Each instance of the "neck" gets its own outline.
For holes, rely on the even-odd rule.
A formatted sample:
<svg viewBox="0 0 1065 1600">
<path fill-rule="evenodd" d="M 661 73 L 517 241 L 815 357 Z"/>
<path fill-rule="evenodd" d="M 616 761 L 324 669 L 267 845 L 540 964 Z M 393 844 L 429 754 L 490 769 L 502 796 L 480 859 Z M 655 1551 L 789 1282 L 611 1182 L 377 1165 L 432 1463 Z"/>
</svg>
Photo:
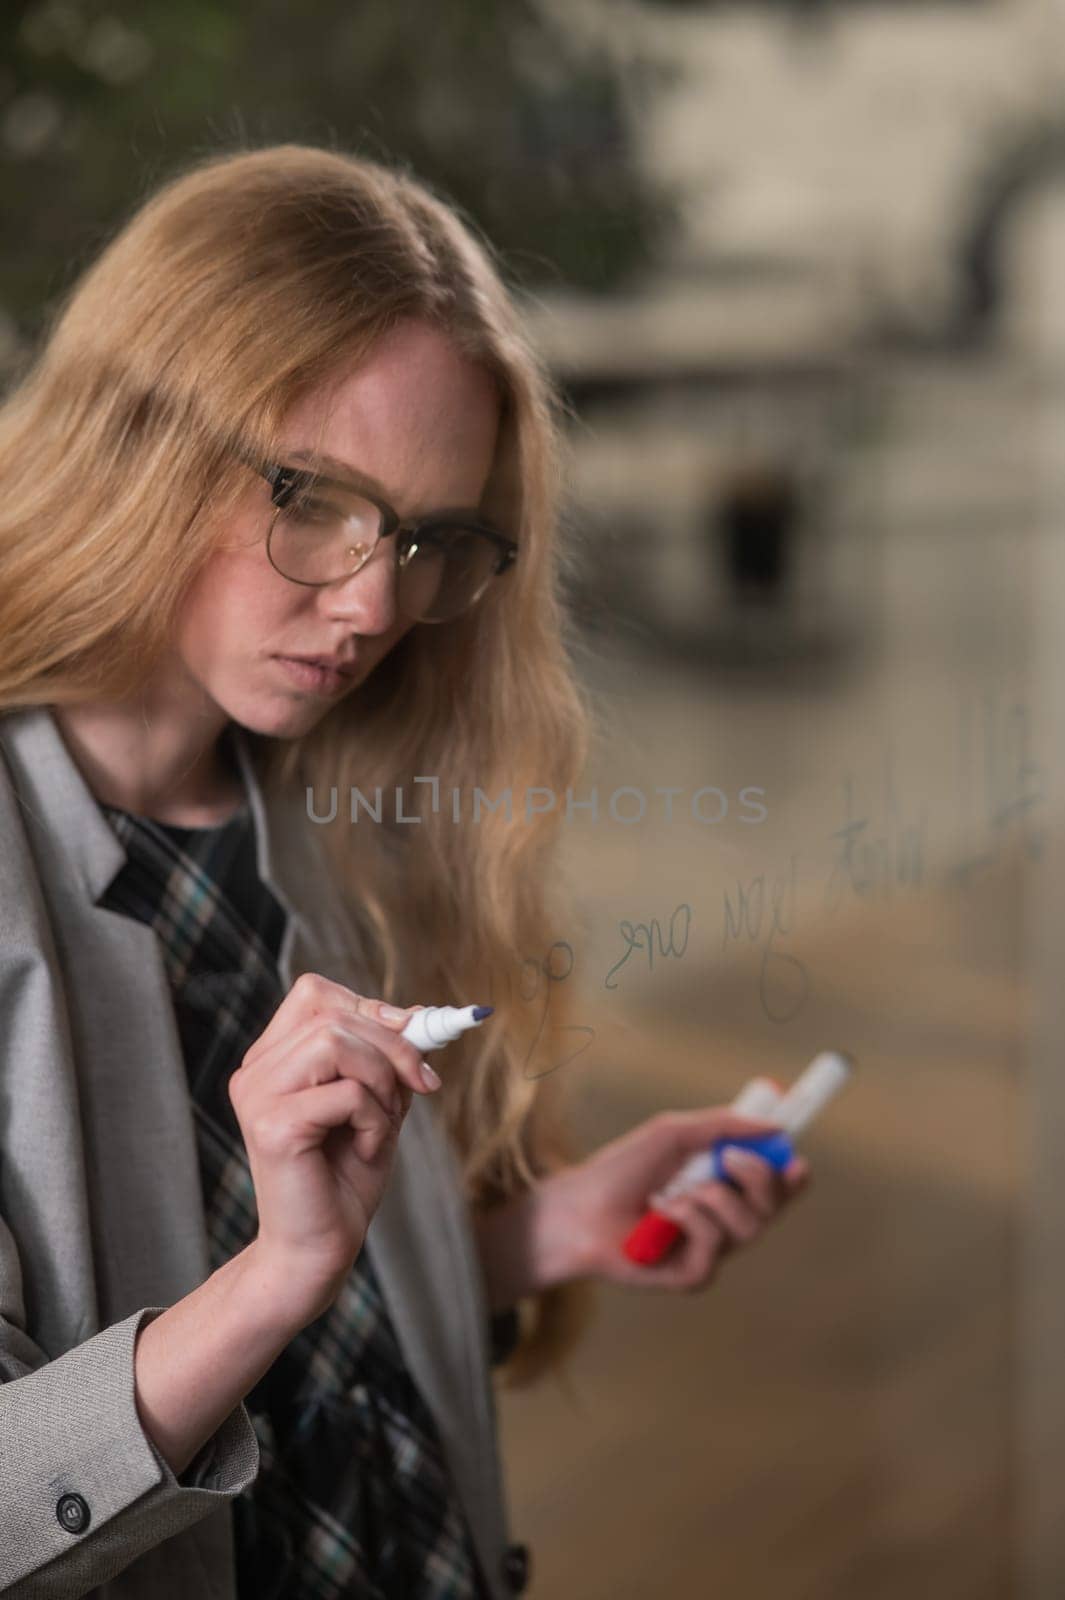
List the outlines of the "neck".
<svg viewBox="0 0 1065 1600">
<path fill-rule="evenodd" d="M 231 721 L 198 687 L 194 699 L 145 690 L 132 701 L 93 702 L 53 708 L 55 719 L 74 759 L 93 794 L 102 803 L 179 825 L 206 826 L 230 816 L 245 799 L 242 782 L 222 738 Z"/>
</svg>

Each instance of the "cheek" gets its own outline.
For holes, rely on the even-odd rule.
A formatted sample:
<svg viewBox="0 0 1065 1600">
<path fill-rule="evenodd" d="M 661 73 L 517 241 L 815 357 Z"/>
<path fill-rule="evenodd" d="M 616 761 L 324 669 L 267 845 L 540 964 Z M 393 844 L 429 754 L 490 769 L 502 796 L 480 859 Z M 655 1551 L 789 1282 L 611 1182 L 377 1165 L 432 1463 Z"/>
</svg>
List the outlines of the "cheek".
<svg viewBox="0 0 1065 1600">
<path fill-rule="evenodd" d="M 178 647 L 188 666 L 194 671 L 230 657 L 246 655 L 250 651 L 266 648 L 273 633 L 291 608 L 291 598 L 279 589 L 280 580 L 252 554 L 243 552 L 216 553 L 205 565 L 186 597 L 178 630 Z"/>
<path fill-rule="evenodd" d="M 359 652 L 371 670 L 393 651 L 402 640 L 418 624 L 399 617 L 395 624 L 387 633 L 377 636 L 363 636 L 359 642 Z"/>
</svg>

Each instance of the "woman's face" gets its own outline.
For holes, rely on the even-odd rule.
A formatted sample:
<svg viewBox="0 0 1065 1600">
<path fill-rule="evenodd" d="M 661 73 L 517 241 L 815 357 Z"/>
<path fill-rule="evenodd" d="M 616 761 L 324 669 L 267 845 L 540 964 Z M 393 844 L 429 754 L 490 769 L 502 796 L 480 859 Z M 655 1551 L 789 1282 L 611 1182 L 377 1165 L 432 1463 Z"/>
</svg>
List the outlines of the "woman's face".
<svg viewBox="0 0 1065 1600">
<path fill-rule="evenodd" d="M 265 550 L 272 510 L 269 484 L 260 479 L 239 511 L 220 531 L 220 545 L 195 580 L 182 609 L 175 648 L 184 669 L 226 717 L 267 736 L 299 737 L 363 680 L 414 624 L 396 610 L 394 540 L 382 540 L 365 566 L 345 581 L 318 589 L 291 582 L 273 568 Z M 365 363 L 332 387 L 311 393 L 288 413 L 277 456 L 282 463 L 299 450 L 328 455 L 355 475 L 375 479 L 383 495 L 404 520 L 456 505 L 475 507 L 480 502 L 493 461 L 498 421 L 497 389 L 487 371 L 459 353 L 444 333 L 424 323 L 408 320 L 380 340 Z M 356 670 L 339 689 L 310 688 L 280 657 L 353 657 Z"/>
</svg>

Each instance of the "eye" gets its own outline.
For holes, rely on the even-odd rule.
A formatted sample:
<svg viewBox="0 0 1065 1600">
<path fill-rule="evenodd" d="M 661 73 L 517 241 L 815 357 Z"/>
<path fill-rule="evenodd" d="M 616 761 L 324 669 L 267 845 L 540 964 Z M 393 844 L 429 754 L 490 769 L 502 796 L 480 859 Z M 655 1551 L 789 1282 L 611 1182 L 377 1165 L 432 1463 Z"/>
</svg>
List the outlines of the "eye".
<svg viewBox="0 0 1065 1600">
<path fill-rule="evenodd" d="M 291 522 L 307 526 L 328 524 L 337 520 L 340 515 L 339 508 L 334 504 L 320 496 L 301 494 L 294 497 L 286 503 L 282 509 L 282 515 Z"/>
</svg>

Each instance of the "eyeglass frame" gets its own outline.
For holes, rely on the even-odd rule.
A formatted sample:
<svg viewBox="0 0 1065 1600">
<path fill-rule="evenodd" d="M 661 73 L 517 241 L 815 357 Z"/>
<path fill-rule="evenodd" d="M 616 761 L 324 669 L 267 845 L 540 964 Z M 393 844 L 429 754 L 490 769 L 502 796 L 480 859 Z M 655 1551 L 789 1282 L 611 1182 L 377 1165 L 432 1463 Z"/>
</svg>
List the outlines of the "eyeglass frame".
<svg viewBox="0 0 1065 1600">
<path fill-rule="evenodd" d="M 383 539 L 399 533 L 407 536 L 402 550 L 397 539 L 397 559 L 400 564 L 416 543 L 418 534 L 437 525 L 459 526 L 487 537 L 497 548 L 497 565 L 485 585 L 463 609 L 450 618 L 434 619 L 410 619 L 425 622 L 447 622 L 465 614 L 480 600 L 493 578 L 504 575 L 517 560 L 518 543 L 490 523 L 462 508 L 445 509 L 423 518 L 404 521 L 388 502 L 361 484 L 345 482 L 311 468 L 288 466 L 278 463 L 259 464 L 249 461 L 248 465 L 269 483 L 274 511 L 266 541 L 268 559 L 275 570 L 288 581 L 311 587 L 325 587 L 347 580 L 365 567 Z M 329 486 L 357 495 L 375 507 L 381 517 L 381 524 L 368 554 L 349 572 L 328 580 L 314 581 L 293 578 L 276 565 L 270 548 L 272 535 L 280 513 L 300 490 L 312 484 Z"/>
</svg>

